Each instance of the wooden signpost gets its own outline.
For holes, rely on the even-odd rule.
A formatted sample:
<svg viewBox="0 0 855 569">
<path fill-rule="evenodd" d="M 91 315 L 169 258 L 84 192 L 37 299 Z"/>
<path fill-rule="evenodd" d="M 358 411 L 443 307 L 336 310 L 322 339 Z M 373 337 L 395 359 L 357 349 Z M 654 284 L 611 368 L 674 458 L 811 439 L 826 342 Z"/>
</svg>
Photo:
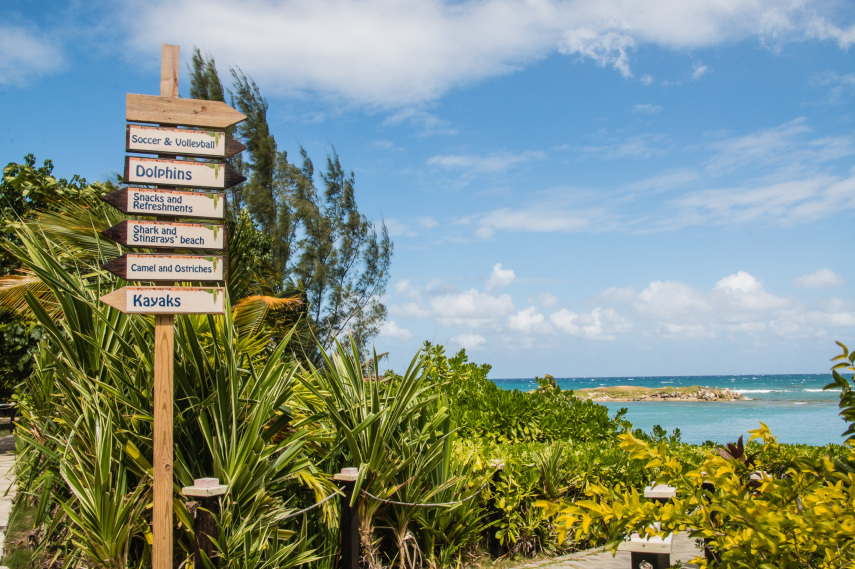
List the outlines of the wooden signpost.
<svg viewBox="0 0 855 569">
<path fill-rule="evenodd" d="M 125 313 L 144 314 L 222 314 L 224 310 L 224 288 L 188 287 L 143 287 L 127 286 L 100 297 L 101 301 Z"/>
<path fill-rule="evenodd" d="M 183 156 L 196 156 L 210 158 L 227 158 L 245 150 L 245 146 L 228 135 L 218 131 L 156 127 L 129 124 L 126 128 L 126 150 L 132 152 L 159 154 L 180 152 Z"/>
<path fill-rule="evenodd" d="M 144 158 L 129 156 L 125 158 L 124 183 L 142 184 L 160 186 L 226 189 L 243 182 L 246 178 L 233 169 L 230 165 L 226 164 L 207 162 L 197 162 L 163 159 Z"/>
<path fill-rule="evenodd" d="M 223 250 L 225 242 L 225 228 L 221 225 L 213 225 L 159 221 L 125 220 L 103 231 L 103 235 L 118 243 L 133 247 L 156 248 L 207 249 Z"/>
<path fill-rule="evenodd" d="M 156 96 L 133 94 L 127 94 L 126 103 L 126 120 L 130 122 L 154 123 L 165 125 L 182 125 L 207 128 L 225 129 L 246 119 L 246 116 L 223 102 L 178 98 L 177 89 L 174 96 Z"/>
<path fill-rule="evenodd" d="M 188 281 L 223 282 L 225 259 L 221 256 L 175 255 L 173 249 L 202 249 L 221 250 L 225 248 L 225 226 L 175 222 L 175 217 L 221 220 L 224 216 L 224 193 L 177 190 L 176 187 L 226 189 L 246 179 L 224 162 L 189 161 L 175 160 L 176 156 L 223 159 L 243 150 L 243 146 L 216 129 L 225 129 L 245 119 L 244 115 L 222 102 L 178 98 L 179 47 L 163 44 L 162 49 L 160 96 L 128 94 L 126 116 L 128 122 L 154 123 L 147 126 L 126 125 L 126 151 L 147 154 L 157 154 L 157 158 L 126 157 L 124 182 L 147 186 L 166 186 L 170 188 L 129 187 L 104 196 L 104 200 L 126 213 L 167 218 L 160 221 L 127 220 L 104 231 L 104 235 L 126 246 L 168 249 L 165 255 L 128 253 L 105 264 L 104 268 L 129 281 L 163 282 Z M 225 309 L 225 288 L 217 287 L 127 286 L 101 297 L 101 301 L 125 313 L 154 315 L 153 464 L 152 569 L 173 569 L 173 418 L 174 314 L 222 314 Z M 165 128 L 177 125 L 196 128 Z"/>
<path fill-rule="evenodd" d="M 185 191 L 131 187 L 121 189 L 105 195 L 101 199 L 124 213 L 154 216 L 185 217 L 212 219 L 224 219 L 224 192 L 214 192 Z"/>
<path fill-rule="evenodd" d="M 223 271 L 224 257 L 220 256 L 137 254 L 127 253 L 101 266 L 105 269 L 127 281 L 210 281 L 219 282 L 223 281 Z"/>
</svg>

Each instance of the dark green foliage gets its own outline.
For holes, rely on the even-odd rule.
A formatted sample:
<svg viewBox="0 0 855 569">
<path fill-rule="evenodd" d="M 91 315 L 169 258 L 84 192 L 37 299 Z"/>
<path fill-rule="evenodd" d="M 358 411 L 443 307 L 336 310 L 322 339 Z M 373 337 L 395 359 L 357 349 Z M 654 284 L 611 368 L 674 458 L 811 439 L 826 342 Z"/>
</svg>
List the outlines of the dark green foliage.
<svg viewBox="0 0 855 569">
<path fill-rule="evenodd" d="M 832 371 L 834 382 L 826 386 L 825 389 L 833 389 L 838 388 L 841 390 L 839 408 L 841 409 L 840 414 L 849 425 L 847 429 L 842 435 L 846 441 L 855 440 L 855 391 L 852 390 L 852 382 L 855 381 L 855 352 L 850 353 L 847 347 L 840 342 L 836 342 L 843 352 L 831 361 L 839 362 L 832 367 Z M 850 375 L 849 379 L 843 375 L 845 373 Z"/>
<path fill-rule="evenodd" d="M 487 378 L 490 366 L 470 364 L 464 350 L 451 358 L 445 357 L 442 347 L 426 343 L 425 350 L 433 358 L 438 382 L 445 378 L 451 403 L 451 416 L 460 429 L 461 436 L 486 439 L 500 443 L 567 441 L 615 441 L 615 436 L 631 425 L 624 420 L 622 412 L 610 419 L 606 407 L 575 397 L 572 391 L 562 391 L 557 385 L 552 386 L 549 381 L 538 378 L 540 389 L 530 392 L 503 390 Z"/>
<path fill-rule="evenodd" d="M 392 246 L 385 225 L 381 222 L 378 227 L 359 212 L 355 197 L 354 173 L 345 171 L 334 148 L 328 153 L 325 171 L 320 174 L 321 189 L 316 188 L 314 164 L 301 146 L 299 166 L 289 161 L 287 152 L 279 151 L 268 122 L 268 104 L 254 81 L 239 70 L 232 69 L 233 89 L 230 93 L 231 104 L 248 117 L 236 126 L 234 135 L 247 146 L 246 161 L 237 158 L 231 163 L 248 177 L 249 181 L 229 191 L 232 209 L 245 209 L 263 234 L 270 239 L 267 258 L 276 276 L 276 284 L 271 293 L 277 296 L 300 294 L 307 301 L 302 310 L 307 322 L 303 324 L 305 333 L 314 333 L 324 348 L 329 348 L 346 333 L 350 334 L 361 348 L 376 333 L 386 314 L 385 306 L 379 301 L 388 280 Z M 213 58 L 204 59 L 197 48 L 191 63 L 191 93 L 194 97 L 224 100 L 224 92 Z M 295 342 L 308 354 L 314 350 L 299 339 Z M 320 362 L 317 352 L 310 360 Z"/>
<path fill-rule="evenodd" d="M 85 179 L 75 176 L 69 181 L 52 177 L 53 165 L 49 159 L 37 168 L 35 155 L 27 154 L 21 164 L 10 163 L 4 167 L 0 187 L 0 240 L 5 243 L 21 244 L 15 232 L 40 211 L 56 211 L 59 207 L 58 202 L 63 199 L 82 200 L 99 195 L 103 190 L 101 186 L 88 186 Z M 0 310 L 0 400 L 7 401 L 16 386 L 32 372 L 32 359 L 44 330 L 33 320 L 23 315 Z M 0 276 L 7 277 L 18 274 L 20 263 L 5 247 L 0 247 Z"/>
</svg>

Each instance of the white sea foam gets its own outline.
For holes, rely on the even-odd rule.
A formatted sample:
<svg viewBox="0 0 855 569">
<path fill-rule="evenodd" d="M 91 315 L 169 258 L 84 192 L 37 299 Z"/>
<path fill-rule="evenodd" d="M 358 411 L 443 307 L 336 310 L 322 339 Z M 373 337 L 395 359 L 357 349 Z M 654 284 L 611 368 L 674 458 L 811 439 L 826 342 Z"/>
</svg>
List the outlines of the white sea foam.
<svg viewBox="0 0 855 569">
<path fill-rule="evenodd" d="M 806 402 L 793 402 L 793 405 L 805 405 L 808 403 Z"/>
<path fill-rule="evenodd" d="M 803 389 L 803 391 L 808 392 L 820 392 L 827 391 L 824 389 Z M 828 390 L 830 391 L 834 389 L 835 388 Z"/>
</svg>

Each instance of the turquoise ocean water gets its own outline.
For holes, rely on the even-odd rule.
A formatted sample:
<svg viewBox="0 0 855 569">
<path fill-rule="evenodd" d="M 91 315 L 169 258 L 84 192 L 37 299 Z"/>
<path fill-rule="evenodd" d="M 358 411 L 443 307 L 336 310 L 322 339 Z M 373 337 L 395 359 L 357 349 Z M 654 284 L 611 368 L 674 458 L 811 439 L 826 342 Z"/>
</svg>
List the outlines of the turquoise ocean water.
<svg viewBox="0 0 855 569">
<path fill-rule="evenodd" d="M 838 415 L 839 391 L 824 391 L 823 387 L 832 381 L 830 374 L 793 374 L 783 375 L 664 376 L 660 377 L 568 378 L 555 378 L 563 390 L 625 385 L 647 387 L 691 386 L 695 385 L 733 389 L 743 394 L 746 400 L 730 402 L 632 402 L 604 403 L 612 415 L 623 406 L 628 409 L 627 418 L 637 427 L 649 432 L 654 425 L 660 425 L 669 432 L 679 427 L 684 442 L 698 444 L 708 440 L 723 443 L 736 441 L 741 434 L 749 438 L 748 430 L 759 428 L 761 421 L 767 424 L 780 442 L 819 445 L 830 443 L 842 443 L 841 433 L 846 429 L 846 424 Z M 496 379 L 495 383 L 501 388 L 528 391 L 537 387 L 535 379 Z"/>
</svg>

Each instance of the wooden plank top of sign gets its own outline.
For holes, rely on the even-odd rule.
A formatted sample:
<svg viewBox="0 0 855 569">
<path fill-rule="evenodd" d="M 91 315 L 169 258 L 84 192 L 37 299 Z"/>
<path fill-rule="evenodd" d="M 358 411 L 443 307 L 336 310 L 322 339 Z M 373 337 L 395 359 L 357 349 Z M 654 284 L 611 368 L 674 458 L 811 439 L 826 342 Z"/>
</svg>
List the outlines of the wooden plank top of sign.
<svg viewBox="0 0 855 569">
<path fill-rule="evenodd" d="M 213 158 L 227 158 L 245 150 L 245 146 L 228 135 L 220 131 L 215 131 L 134 125 L 126 125 L 126 150 L 130 152 L 157 154 L 169 154 L 185 156 L 195 156 Z"/>
<path fill-rule="evenodd" d="M 224 314 L 225 289 L 218 287 L 146 287 L 127 286 L 100 297 L 101 301 L 124 313 L 147 314 Z"/>
<path fill-rule="evenodd" d="M 247 179 L 228 164 L 209 162 L 201 162 L 146 158 L 129 156 L 125 158 L 124 182 L 128 183 L 158 186 L 207 188 L 216 189 L 227 189 Z"/>
<path fill-rule="evenodd" d="M 155 248 L 206 249 L 221 250 L 225 248 L 225 227 L 221 225 L 215 225 L 135 220 L 125 220 L 103 231 L 102 234 L 115 242 L 132 247 Z"/>
<path fill-rule="evenodd" d="M 128 253 L 112 260 L 101 267 L 125 280 L 132 281 L 193 281 L 222 282 L 224 278 L 224 257 L 218 256 L 143 254 Z"/>
<path fill-rule="evenodd" d="M 222 102 L 171 97 L 162 97 L 127 93 L 126 99 L 126 120 L 132 122 L 154 123 L 159 124 L 192 126 L 208 128 L 225 129 L 246 119 L 245 115 Z"/>
<path fill-rule="evenodd" d="M 187 191 L 128 187 L 103 195 L 101 199 L 124 213 L 141 215 L 219 219 L 224 219 L 224 194 L 220 192 L 209 192 Z"/>
</svg>

